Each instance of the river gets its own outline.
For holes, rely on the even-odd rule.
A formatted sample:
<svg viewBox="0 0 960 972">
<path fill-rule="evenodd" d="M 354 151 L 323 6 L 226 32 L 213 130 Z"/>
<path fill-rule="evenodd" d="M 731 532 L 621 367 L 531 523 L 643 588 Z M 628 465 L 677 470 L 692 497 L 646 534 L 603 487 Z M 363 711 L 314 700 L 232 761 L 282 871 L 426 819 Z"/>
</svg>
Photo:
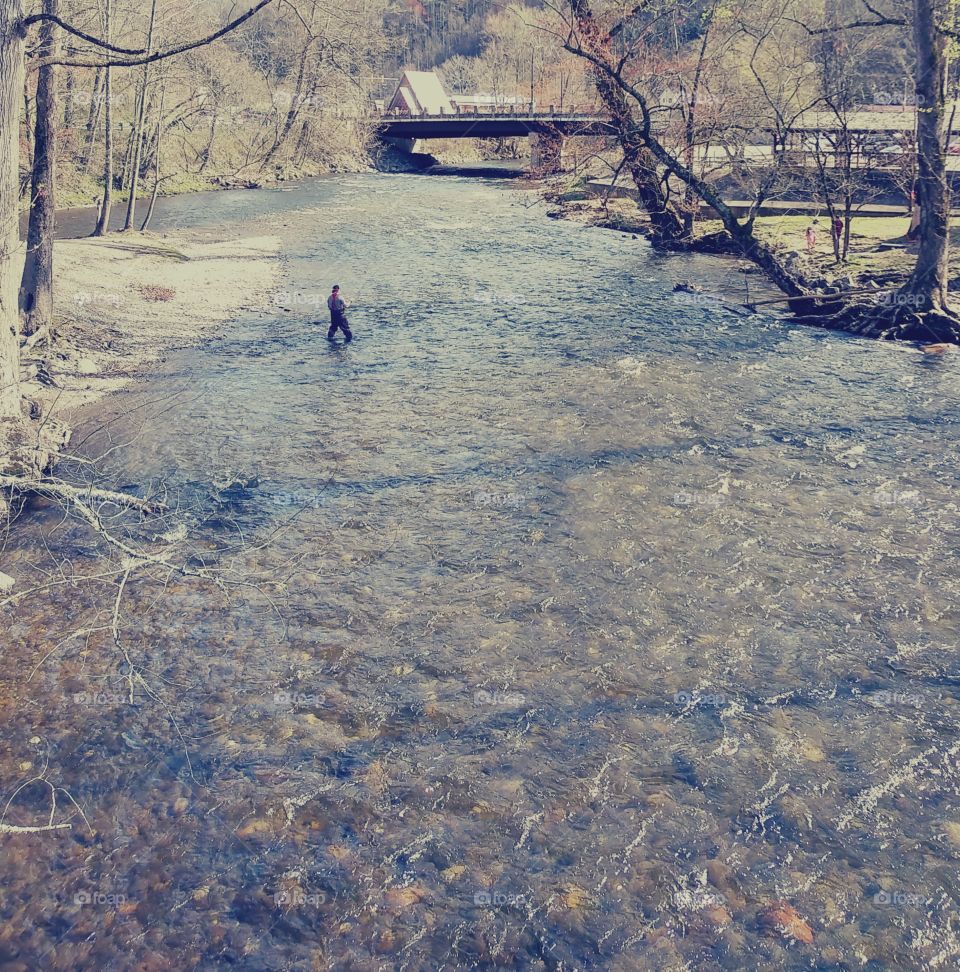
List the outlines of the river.
<svg viewBox="0 0 960 972">
<path fill-rule="evenodd" d="M 960 951 L 957 868 L 960 853 L 957 491 L 960 382 L 953 360 L 738 311 L 746 279 L 729 260 L 655 254 L 642 239 L 550 219 L 532 195 L 502 182 L 356 174 L 270 191 L 222 193 L 165 202 L 154 226 L 280 234 L 287 278 L 269 313 L 240 320 L 207 346 L 174 354 L 156 377 L 91 413 L 76 440 L 81 459 L 64 473 L 145 492 L 162 488 L 175 512 L 158 524 L 113 516 L 106 527 L 213 578 L 170 576 L 161 566 L 132 576 L 120 600 L 120 651 L 110 631 L 124 557 L 43 503 L 5 539 L 5 562 L 18 577 L 46 588 L 6 613 L 0 757 L 8 824 L 46 824 L 52 791 L 70 830 L 0 837 L 4 875 L 0 968 L 14 969 L 659 970 L 956 968 Z M 322 302 L 335 281 L 352 300 L 353 345 L 327 345 Z M 695 280 L 706 294 L 673 293 L 678 280 Z"/>
</svg>

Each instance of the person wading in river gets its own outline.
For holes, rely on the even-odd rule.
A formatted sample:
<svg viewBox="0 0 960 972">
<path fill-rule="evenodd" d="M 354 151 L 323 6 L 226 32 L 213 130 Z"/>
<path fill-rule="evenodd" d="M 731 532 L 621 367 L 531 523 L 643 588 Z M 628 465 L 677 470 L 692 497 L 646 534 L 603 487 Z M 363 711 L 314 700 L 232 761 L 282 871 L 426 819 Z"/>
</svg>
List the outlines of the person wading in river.
<svg viewBox="0 0 960 972">
<path fill-rule="evenodd" d="M 347 302 L 341 297 L 339 285 L 335 285 L 330 296 L 328 297 L 327 304 L 330 311 L 331 321 L 327 336 L 328 340 L 333 340 L 338 329 L 342 330 L 346 341 L 351 342 L 352 334 L 346 314 Z"/>
</svg>

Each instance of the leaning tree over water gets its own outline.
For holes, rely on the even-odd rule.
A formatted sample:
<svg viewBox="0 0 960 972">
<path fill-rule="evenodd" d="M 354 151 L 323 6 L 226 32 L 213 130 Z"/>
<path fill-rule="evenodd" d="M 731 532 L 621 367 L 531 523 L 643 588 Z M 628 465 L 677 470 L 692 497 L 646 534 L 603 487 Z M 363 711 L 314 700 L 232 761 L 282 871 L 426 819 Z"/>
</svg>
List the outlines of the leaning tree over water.
<svg viewBox="0 0 960 972">
<path fill-rule="evenodd" d="M 744 120 L 743 106 L 731 103 L 713 136 L 733 158 L 747 145 L 746 134 L 771 128 L 781 149 L 803 113 L 823 102 L 820 95 L 807 95 L 809 86 L 798 63 L 795 76 L 782 70 L 782 52 L 792 49 L 790 37 L 879 29 L 909 29 L 913 48 L 915 99 L 917 110 L 917 197 L 920 207 L 919 248 L 913 271 L 897 292 L 880 304 L 851 301 L 831 321 L 837 327 L 870 336 L 960 342 L 960 316 L 950 305 L 948 286 L 949 231 L 951 195 L 946 173 L 948 130 L 948 43 L 960 41 L 951 0 L 893 0 L 902 5 L 888 13 L 863 0 L 865 16 L 838 24 L 834 16 L 822 26 L 812 27 L 804 9 L 787 4 L 768 9 L 764 3 L 726 3 L 722 12 L 727 31 L 739 31 L 746 42 L 738 49 L 766 120 Z M 656 57 L 661 22 L 672 7 L 682 6 L 675 0 L 630 7 L 615 1 L 567 0 L 561 42 L 566 49 L 591 64 L 597 89 L 614 122 L 621 148 L 651 222 L 655 242 L 674 246 L 682 235 L 675 230 L 682 213 L 664 189 L 672 177 L 715 211 L 736 251 L 759 266 L 784 293 L 796 299 L 811 295 L 810 285 L 783 262 L 776 251 L 755 233 L 755 215 L 789 154 L 774 147 L 770 178 L 760 188 L 747 216 L 739 219 L 724 201 L 717 185 L 691 164 L 690 145 L 654 123 L 676 107 L 661 100 L 663 63 Z M 701 42 L 698 71 L 709 51 L 705 40 Z M 781 98 L 785 82 L 794 88 L 786 102 Z M 739 62 L 727 60 L 728 70 L 740 68 Z"/>
</svg>

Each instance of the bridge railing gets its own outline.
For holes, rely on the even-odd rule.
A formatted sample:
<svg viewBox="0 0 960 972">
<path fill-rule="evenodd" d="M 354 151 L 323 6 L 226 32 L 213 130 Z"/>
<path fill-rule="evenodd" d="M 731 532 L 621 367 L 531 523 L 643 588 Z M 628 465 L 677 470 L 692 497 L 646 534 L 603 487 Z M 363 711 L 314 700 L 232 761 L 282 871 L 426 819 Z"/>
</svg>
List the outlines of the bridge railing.
<svg viewBox="0 0 960 972">
<path fill-rule="evenodd" d="M 466 118 L 530 118 L 534 119 L 565 118 L 607 118 L 607 114 L 594 105 L 538 106 L 529 105 L 472 105 L 456 106 L 448 111 L 441 108 L 439 113 L 424 112 L 413 113 L 399 109 L 379 115 L 382 119 L 394 121 L 413 120 L 430 120 Z"/>
</svg>

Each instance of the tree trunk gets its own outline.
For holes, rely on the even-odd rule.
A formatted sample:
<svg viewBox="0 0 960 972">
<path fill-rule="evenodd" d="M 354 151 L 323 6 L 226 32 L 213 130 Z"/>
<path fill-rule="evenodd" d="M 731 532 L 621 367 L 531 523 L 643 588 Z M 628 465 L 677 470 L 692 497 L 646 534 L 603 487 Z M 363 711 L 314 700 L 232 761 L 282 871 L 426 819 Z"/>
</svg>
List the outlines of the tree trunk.
<svg viewBox="0 0 960 972">
<path fill-rule="evenodd" d="M 300 132 L 294 152 L 294 162 L 296 166 L 300 166 L 304 164 L 312 131 L 311 117 L 307 117 L 304 121 Z"/>
<path fill-rule="evenodd" d="M 26 133 L 26 143 L 28 168 L 32 168 L 33 150 L 33 134 L 34 130 L 33 113 L 30 95 L 26 85 L 25 85 L 22 93 L 24 109 L 24 117 Z"/>
<path fill-rule="evenodd" d="M 71 69 L 67 71 L 66 81 L 64 114 L 63 121 L 64 129 L 71 134 L 75 124 L 76 75 L 75 70 Z"/>
<path fill-rule="evenodd" d="M 202 161 L 198 171 L 202 174 L 211 162 L 217 131 L 217 126 L 219 118 L 217 106 L 213 105 L 209 134 L 206 146 L 202 154 Z M 158 149 L 159 147 L 159 134 L 158 136 Z"/>
<path fill-rule="evenodd" d="M 154 175 L 154 183 L 148 209 L 140 229 L 144 233 L 148 228 L 153 216 L 158 195 L 161 178 L 160 171 L 163 128 L 164 102 L 164 91 L 161 89 L 159 103 L 156 132 L 156 141 L 153 159 Z"/>
<path fill-rule="evenodd" d="M 113 153 L 112 82 L 112 68 L 108 66 L 104 69 L 104 167 L 103 174 L 104 186 L 97 225 L 94 231 L 93 236 L 102 236 L 109 232 L 112 203 L 113 183 Z M 112 0 L 105 0 L 104 38 L 108 43 L 112 43 Z"/>
<path fill-rule="evenodd" d="M 946 126 L 945 100 L 947 59 L 945 37 L 938 31 L 938 9 L 936 0 L 914 0 L 914 35 L 916 50 L 917 157 L 918 167 L 916 190 L 920 207 L 919 248 L 915 269 L 901 292 L 916 311 L 942 311 L 948 307 L 948 278 L 950 193 L 946 176 L 944 135 Z"/>
<path fill-rule="evenodd" d="M 271 162 L 289 136 L 296 122 L 300 111 L 310 52 L 316 38 L 311 37 L 301 52 L 295 87 L 282 128 L 275 138 L 273 144 L 263 160 L 264 167 Z"/>
<path fill-rule="evenodd" d="M 0 425 L 0 466 L 9 456 L 11 425 L 21 421 L 21 399 L 19 383 L 19 334 L 18 275 L 15 258 L 19 245 L 19 122 L 24 86 L 24 46 L 18 25 L 23 15 L 21 0 L 4 0 L 0 5 Z"/>
<path fill-rule="evenodd" d="M 626 163 L 637 190 L 638 200 L 650 219 L 654 239 L 659 242 L 670 242 L 682 239 L 685 234 L 683 222 L 675 210 L 669 205 L 659 177 L 656 161 L 644 143 L 624 93 L 613 77 L 595 65 L 592 72 L 598 94 L 611 116 Z M 600 30 L 587 0 L 569 0 L 585 49 L 605 63 L 611 61 L 610 38 Z"/>
<path fill-rule="evenodd" d="M 78 162 L 78 168 L 86 170 L 91 157 L 100 110 L 103 99 L 103 70 L 98 68 L 95 74 L 91 98 L 85 130 L 86 133 L 83 152 Z"/>
<path fill-rule="evenodd" d="M 132 229 L 138 194 L 144 135 L 144 129 L 150 71 L 150 64 L 145 64 L 143 71 L 142 84 L 133 134 L 133 151 L 130 184 L 126 215 L 123 230 L 128 231 Z M 157 0 L 152 0 L 146 48 L 148 53 L 152 53 L 157 6 Z"/>
<path fill-rule="evenodd" d="M 159 167 L 159 158 L 155 161 L 154 183 L 147 211 L 143 222 L 140 228 L 140 232 L 146 232 L 152 220 L 159 191 L 160 182 Z"/>
<path fill-rule="evenodd" d="M 119 182 L 120 189 L 125 192 L 129 190 L 130 180 L 129 175 L 133 152 L 134 139 L 133 136 L 133 126 L 131 126 L 131 133 L 126 142 L 126 146 L 124 150 L 122 162 L 120 167 Z"/>
<path fill-rule="evenodd" d="M 844 200 L 843 233 L 841 259 L 844 263 L 848 257 L 849 251 L 853 204 L 853 196 L 848 192 Z"/>
<path fill-rule="evenodd" d="M 684 129 L 684 157 L 687 168 L 694 172 L 695 165 L 697 112 L 700 88 L 715 7 L 712 7 L 706 16 L 698 58 L 687 104 L 686 119 Z M 684 189 L 683 210 L 682 215 L 685 236 L 693 239 L 695 219 L 698 207 L 692 187 L 688 185 Z"/>
<path fill-rule="evenodd" d="M 57 68 L 51 64 L 38 69 L 34 153 L 26 258 L 21 281 L 19 300 L 23 321 L 23 334 L 30 335 L 51 324 L 53 311 L 53 270 L 55 229 L 56 121 L 57 113 Z M 40 31 L 40 57 L 53 57 L 57 54 L 59 28 L 53 22 L 43 21 Z M 44 0 L 44 13 L 57 17 L 59 0 Z"/>
</svg>

